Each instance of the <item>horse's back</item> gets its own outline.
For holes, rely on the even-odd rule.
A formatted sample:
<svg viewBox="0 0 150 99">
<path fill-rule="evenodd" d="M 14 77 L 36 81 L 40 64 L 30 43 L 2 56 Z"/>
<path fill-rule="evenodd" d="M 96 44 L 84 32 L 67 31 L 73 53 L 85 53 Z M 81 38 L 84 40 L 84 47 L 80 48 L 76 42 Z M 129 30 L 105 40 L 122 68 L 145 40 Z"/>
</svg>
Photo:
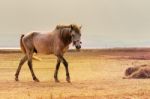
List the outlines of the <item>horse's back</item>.
<svg viewBox="0 0 150 99">
<path fill-rule="evenodd" d="M 26 34 L 25 34 L 23 38 L 22 39 L 23 42 L 26 49 L 26 50 L 30 51 L 31 50 L 35 51 L 37 53 L 41 53 L 48 54 L 52 52 L 53 51 L 49 49 L 52 49 L 52 44 L 51 43 L 53 42 L 52 38 L 53 38 L 51 34 L 39 32 L 31 32 Z"/>
</svg>

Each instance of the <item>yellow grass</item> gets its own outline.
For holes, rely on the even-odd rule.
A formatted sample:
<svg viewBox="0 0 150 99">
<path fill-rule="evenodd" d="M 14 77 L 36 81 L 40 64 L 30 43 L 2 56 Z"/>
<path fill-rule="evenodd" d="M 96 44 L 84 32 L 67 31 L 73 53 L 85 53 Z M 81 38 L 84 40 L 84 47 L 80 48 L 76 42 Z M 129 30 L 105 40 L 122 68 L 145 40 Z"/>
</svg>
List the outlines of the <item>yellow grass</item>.
<svg viewBox="0 0 150 99">
<path fill-rule="evenodd" d="M 42 58 L 42 61 L 34 61 L 33 66 L 35 73 L 41 82 L 38 83 L 33 81 L 29 70 L 27 64 L 23 65 L 19 78 L 20 79 L 19 83 L 14 81 L 14 76 L 19 60 L 24 54 L 18 53 L 1 53 L 0 56 L 0 99 L 148 99 L 150 96 L 150 79 L 122 79 L 125 69 L 130 66 L 137 65 L 146 64 L 150 64 L 148 53 L 148 51 L 116 51 L 106 50 L 108 51 L 102 50 L 104 51 L 90 51 L 72 52 L 68 52 L 65 57 L 69 63 L 70 74 L 72 83 L 67 83 L 65 80 L 65 70 L 63 65 L 61 65 L 60 70 L 58 76 L 61 83 L 55 83 L 53 77 L 56 61 L 56 57 L 52 55 L 48 56 L 44 55 L 38 55 L 38 57 Z"/>
</svg>

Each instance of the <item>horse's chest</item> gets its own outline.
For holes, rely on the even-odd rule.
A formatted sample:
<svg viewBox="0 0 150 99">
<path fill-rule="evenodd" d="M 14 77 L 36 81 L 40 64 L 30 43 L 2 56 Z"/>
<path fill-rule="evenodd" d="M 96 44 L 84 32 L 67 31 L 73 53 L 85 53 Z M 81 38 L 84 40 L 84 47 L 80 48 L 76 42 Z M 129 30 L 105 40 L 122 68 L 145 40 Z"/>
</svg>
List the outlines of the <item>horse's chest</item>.
<svg viewBox="0 0 150 99">
<path fill-rule="evenodd" d="M 63 53 L 67 52 L 67 51 L 69 48 L 69 46 L 68 46 L 64 48 L 63 49 Z"/>
</svg>

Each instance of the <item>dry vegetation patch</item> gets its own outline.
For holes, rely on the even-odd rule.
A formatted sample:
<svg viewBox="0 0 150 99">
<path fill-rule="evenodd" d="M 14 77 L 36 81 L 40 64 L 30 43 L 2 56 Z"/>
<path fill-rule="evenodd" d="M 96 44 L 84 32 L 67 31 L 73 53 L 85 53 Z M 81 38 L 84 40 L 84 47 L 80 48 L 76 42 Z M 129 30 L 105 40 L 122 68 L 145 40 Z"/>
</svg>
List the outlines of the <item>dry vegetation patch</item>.
<svg viewBox="0 0 150 99">
<path fill-rule="evenodd" d="M 104 51 L 94 51 L 68 52 L 65 56 L 69 63 L 70 74 L 72 83 L 70 84 L 65 81 L 65 70 L 63 65 L 60 66 L 60 71 L 58 75 L 61 82 L 59 83 L 55 83 L 53 77 L 56 61 L 56 57 L 52 55 L 48 56 L 44 55 L 36 55 L 43 59 L 41 62 L 37 61 L 33 61 L 35 73 L 41 82 L 38 83 L 33 81 L 29 70 L 27 64 L 24 65 L 21 71 L 19 83 L 14 81 L 14 76 L 19 60 L 23 54 L 19 53 L 13 53 L 5 54 L 1 53 L 0 56 L 0 99 L 144 99 L 148 99 L 150 96 L 150 79 L 121 79 L 124 74 L 124 70 L 130 66 L 148 64 L 150 64 L 150 60 L 142 60 L 138 59 L 124 58 L 124 56 L 133 57 L 138 57 L 142 55 L 148 55 L 142 53 L 148 53 L 148 51 L 144 52 L 144 51 L 139 52 L 129 51 L 108 51 L 102 50 Z"/>
</svg>

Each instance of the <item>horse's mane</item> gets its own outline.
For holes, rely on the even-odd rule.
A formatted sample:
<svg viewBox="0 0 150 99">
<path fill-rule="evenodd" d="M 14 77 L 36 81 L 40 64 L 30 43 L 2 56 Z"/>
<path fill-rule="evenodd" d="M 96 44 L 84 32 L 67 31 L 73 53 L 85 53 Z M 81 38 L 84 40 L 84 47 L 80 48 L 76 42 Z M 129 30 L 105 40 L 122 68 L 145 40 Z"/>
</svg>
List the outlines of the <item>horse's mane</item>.
<svg viewBox="0 0 150 99">
<path fill-rule="evenodd" d="M 72 26 L 68 25 L 57 25 L 56 28 L 57 29 L 70 28 Z"/>
<path fill-rule="evenodd" d="M 58 25 L 57 24 L 56 29 L 58 29 L 71 28 L 73 30 L 77 33 L 80 33 L 80 28 L 75 24 L 71 24 L 69 25 Z"/>
</svg>

